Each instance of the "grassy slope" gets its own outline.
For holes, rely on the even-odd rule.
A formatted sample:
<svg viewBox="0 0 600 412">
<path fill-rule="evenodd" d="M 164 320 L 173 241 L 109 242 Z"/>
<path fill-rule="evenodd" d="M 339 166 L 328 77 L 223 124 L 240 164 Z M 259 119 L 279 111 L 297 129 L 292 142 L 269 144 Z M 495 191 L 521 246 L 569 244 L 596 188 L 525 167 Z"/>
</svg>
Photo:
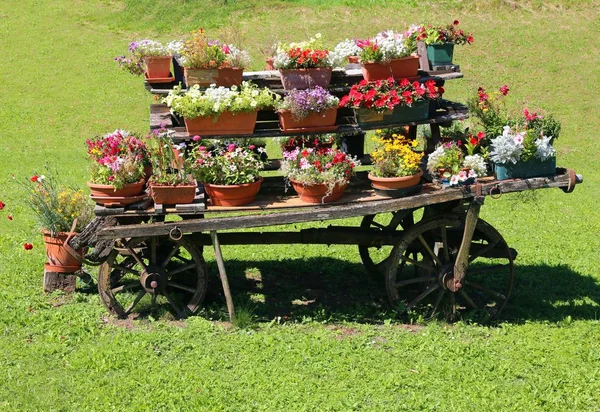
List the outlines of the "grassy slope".
<svg viewBox="0 0 600 412">
<path fill-rule="evenodd" d="M 204 8 L 192 1 L 79 2 L 63 0 L 37 4 L 4 0 L 0 5 L 0 44 L 9 58 L 0 61 L 0 71 L 6 80 L 0 119 L 0 199 L 9 205 L 0 215 L 0 372 L 0 409 L 109 410 L 123 405 L 135 410 L 188 408 L 227 409 L 327 409 L 494 410 L 594 410 L 598 404 L 600 349 L 597 315 L 600 298 L 598 263 L 600 219 L 596 203 L 600 196 L 597 135 L 600 119 L 595 115 L 600 79 L 593 71 L 599 65 L 597 35 L 600 29 L 598 2 L 531 1 L 523 8 L 511 9 L 498 0 L 469 5 L 458 2 L 295 1 L 207 1 Z M 568 196 L 557 190 L 487 202 L 484 214 L 520 252 L 514 298 L 505 323 L 497 327 L 428 325 L 413 332 L 398 324 L 381 325 L 391 315 L 377 297 L 358 295 L 356 302 L 342 299 L 367 285 L 354 247 L 320 247 L 226 248 L 239 298 L 245 298 L 243 273 L 272 280 L 275 289 L 285 289 L 288 300 L 303 298 L 314 287 L 303 282 L 317 273 L 326 296 L 305 307 L 279 306 L 281 296 L 265 295 L 256 310 L 261 318 L 273 313 L 293 316 L 288 324 L 261 322 L 257 331 L 229 331 L 201 317 L 189 320 L 183 326 L 165 321 L 119 325 L 105 321 L 105 312 L 95 294 L 78 293 L 72 298 L 42 296 L 40 282 L 43 251 L 32 220 L 21 206 L 9 175 L 28 176 L 48 159 L 69 182 L 85 183 L 84 138 L 120 127 L 137 130 L 146 128 L 149 98 L 137 79 L 117 71 L 111 57 L 123 51 L 129 39 L 158 33 L 166 39 L 201 25 L 214 29 L 233 24 L 259 61 L 259 46 L 279 37 L 287 41 L 320 31 L 331 42 L 421 20 L 448 21 L 456 18 L 476 35 L 476 44 L 456 51 L 466 79 L 447 84 L 448 97 L 463 101 L 480 85 L 492 88 L 508 82 L 515 101 L 524 100 L 551 110 L 563 121 L 559 163 L 585 174 L 586 183 Z M 222 310 L 220 301 L 211 303 L 207 318 Z M 37 247 L 26 253 L 20 245 L 30 239 Z M 170 11 L 159 11 L 163 4 L 172 4 Z M 4 218 L 12 212 L 15 221 Z"/>
</svg>

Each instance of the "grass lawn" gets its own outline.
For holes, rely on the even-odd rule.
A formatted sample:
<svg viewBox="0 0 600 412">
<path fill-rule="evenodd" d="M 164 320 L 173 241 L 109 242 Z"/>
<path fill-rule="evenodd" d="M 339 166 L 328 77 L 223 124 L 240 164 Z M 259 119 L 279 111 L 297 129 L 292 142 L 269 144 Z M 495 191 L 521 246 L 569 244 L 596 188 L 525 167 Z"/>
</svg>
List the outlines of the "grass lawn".
<svg viewBox="0 0 600 412">
<path fill-rule="evenodd" d="M 441 410 L 600 411 L 600 236 L 600 152 L 597 136 L 599 127 L 600 1 L 485 0 L 475 3 L 458 1 L 370 0 L 206 0 L 202 2 L 166 0 L 57 0 L 44 2 L 4 0 L 0 3 L 0 70 L 4 84 L 0 116 L 0 200 L 7 205 L 0 215 L 0 410 L 154 410 Z M 124 52 L 129 41 L 147 36 L 168 40 L 203 25 L 211 33 L 241 38 L 254 57 L 254 69 L 262 68 L 261 50 L 275 40 L 298 40 L 318 32 L 332 45 L 346 37 L 359 37 L 421 21 L 449 22 L 455 19 L 475 35 L 475 44 L 458 48 L 455 54 L 465 78 L 447 83 L 447 98 L 465 102 L 481 85 L 491 90 L 508 83 L 512 103 L 546 108 L 562 121 L 563 131 L 557 144 L 559 165 L 576 169 L 586 180 L 569 196 L 556 189 L 486 200 L 483 215 L 519 253 L 513 296 L 499 323 L 483 326 L 469 320 L 455 324 L 399 319 L 385 303 L 383 286 L 367 278 L 355 246 L 251 246 L 223 248 L 236 298 L 254 318 L 249 328 L 231 328 L 224 320 L 225 306 L 218 294 L 219 282 L 213 275 L 210 295 L 200 316 L 181 322 L 162 317 L 122 322 L 108 316 L 95 291 L 81 287 L 75 295 L 45 295 L 40 291 L 44 253 L 40 235 L 11 175 L 23 180 L 50 163 L 68 183 L 84 186 L 87 176 L 84 139 L 120 128 L 145 132 L 152 96 L 143 89 L 141 80 L 118 70 L 111 58 Z M 210 272 L 216 274 L 214 258 L 206 252 Z M 258 293 L 249 286 L 258 280 L 263 288 Z M 25 241 L 35 244 L 32 251 L 23 250 Z M 319 225 L 296 225 L 288 230 Z M 359 219 L 342 223 L 359 225 Z"/>
</svg>

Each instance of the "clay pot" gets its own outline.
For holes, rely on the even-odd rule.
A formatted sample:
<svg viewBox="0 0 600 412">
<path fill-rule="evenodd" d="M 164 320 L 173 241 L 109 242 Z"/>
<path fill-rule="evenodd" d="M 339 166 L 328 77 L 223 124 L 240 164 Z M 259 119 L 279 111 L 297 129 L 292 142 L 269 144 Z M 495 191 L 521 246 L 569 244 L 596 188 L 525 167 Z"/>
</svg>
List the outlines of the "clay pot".
<svg viewBox="0 0 600 412">
<path fill-rule="evenodd" d="M 204 136 L 227 135 L 249 135 L 253 133 L 256 124 L 257 116 L 257 111 L 245 112 L 240 113 L 224 112 L 214 121 L 212 116 L 206 117 L 201 117 L 190 119 L 184 118 L 185 125 L 189 136 L 200 135 Z"/>
<path fill-rule="evenodd" d="M 158 57 L 145 57 L 144 60 L 146 67 L 146 74 L 148 79 L 161 78 L 167 78 L 170 76 L 171 68 L 171 64 L 172 56 L 160 56 Z"/>
<path fill-rule="evenodd" d="M 128 184 L 119 189 L 117 189 L 112 185 L 95 184 L 87 181 L 87 186 L 90 188 L 91 194 L 95 199 L 96 203 L 103 204 L 100 199 L 104 197 L 110 198 L 121 197 L 133 197 L 139 195 L 143 192 L 144 188 L 145 181 L 143 179 L 139 182 Z"/>
<path fill-rule="evenodd" d="M 325 132 L 332 131 L 337 129 L 336 123 L 337 107 L 335 107 L 320 113 L 311 113 L 306 118 L 296 121 L 293 119 L 291 111 L 280 111 L 279 116 L 281 128 L 283 132 Z"/>
<path fill-rule="evenodd" d="M 266 64 L 266 70 L 271 71 L 275 70 L 274 65 L 273 66 L 274 59 L 271 57 L 270 57 L 265 60 Z"/>
<path fill-rule="evenodd" d="M 359 64 L 359 56 L 348 56 L 348 62 L 351 64 Z"/>
<path fill-rule="evenodd" d="M 150 182 L 149 186 L 150 188 L 150 195 L 156 204 L 170 205 L 183 204 L 188 204 L 194 201 L 197 186 L 195 183 L 191 184 L 171 186 L 172 185 L 160 185 Z"/>
<path fill-rule="evenodd" d="M 295 181 L 291 179 L 290 180 L 294 189 L 298 194 L 301 201 L 308 203 L 327 203 L 335 201 L 341 198 L 348 185 L 348 181 L 338 182 L 331 188 L 326 184 L 307 184 Z"/>
<path fill-rule="evenodd" d="M 383 80 L 393 77 L 394 79 L 409 78 L 415 78 L 418 76 L 419 58 L 415 56 L 411 56 L 403 58 L 391 60 L 389 63 L 361 63 L 364 80 L 370 81 Z"/>
<path fill-rule="evenodd" d="M 254 202 L 254 201 L 259 190 L 263 179 L 262 178 L 252 183 L 233 185 L 220 185 L 204 183 L 204 188 L 206 193 L 210 198 L 213 206 L 239 206 Z"/>
<path fill-rule="evenodd" d="M 60 232 L 53 234 L 46 230 L 42 230 L 43 238 L 45 246 L 48 263 L 44 264 L 47 271 L 61 273 L 74 273 L 81 269 L 81 263 L 68 252 L 64 245 L 69 235 L 75 235 L 75 233 L 65 232 Z M 82 256 L 84 252 L 83 249 L 76 251 Z"/>
<path fill-rule="evenodd" d="M 331 80 L 332 68 L 311 68 L 309 69 L 300 69 L 280 70 L 280 75 L 283 86 L 285 90 L 300 89 L 306 89 L 318 86 L 325 88 L 327 88 Z"/>
<path fill-rule="evenodd" d="M 376 189 L 387 190 L 402 189 L 418 185 L 423 172 L 419 171 L 417 174 L 409 176 L 383 178 L 374 176 L 369 173 L 368 177 L 371 182 L 373 188 Z"/>
</svg>

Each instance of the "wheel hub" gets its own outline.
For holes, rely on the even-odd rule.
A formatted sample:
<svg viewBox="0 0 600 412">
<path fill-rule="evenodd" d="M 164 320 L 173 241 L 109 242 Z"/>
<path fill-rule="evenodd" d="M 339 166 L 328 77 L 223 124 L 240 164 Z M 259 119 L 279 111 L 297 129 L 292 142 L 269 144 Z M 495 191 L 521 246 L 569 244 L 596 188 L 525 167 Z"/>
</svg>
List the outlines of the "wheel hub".
<svg viewBox="0 0 600 412">
<path fill-rule="evenodd" d="M 161 268 L 149 266 L 147 270 L 143 272 L 140 276 L 140 282 L 143 288 L 150 294 L 156 294 L 163 290 L 166 284 L 166 274 Z"/>
<path fill-rule="evenodd" d="M 462 288 L 462 284 L 454 278 L 454 264 L 448 264 L 443 266 L 439 272 L 438 276 L 438 280 L 442 288 L 443 288 L 452 292 L 456 292 Z"/>
</svg>

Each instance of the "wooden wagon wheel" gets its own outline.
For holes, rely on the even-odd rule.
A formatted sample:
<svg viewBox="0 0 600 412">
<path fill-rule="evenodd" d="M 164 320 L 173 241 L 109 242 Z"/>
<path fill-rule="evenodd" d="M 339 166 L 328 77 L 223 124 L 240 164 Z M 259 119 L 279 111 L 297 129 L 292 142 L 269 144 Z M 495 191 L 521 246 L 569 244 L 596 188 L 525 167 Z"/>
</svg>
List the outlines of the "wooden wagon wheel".
<svg viewBox="0 0 600 412">
<path fill-rule="evenodd" d="M 165 307 L 180 319 L 195 313 L 203 300 L 207 289 L 207 273 L 205 261 L 197 248 L 185 238 L 174 240 L 167 236 L 130 239 L 112 251 L 105 263 L 100 266 L 98 277 L 98 288 L 101 299 L 109 311 L 122 318 L 127 318 L 133 311 L 140 312 L 148 309 Z"/>
<path fill-rule="evenodd" d="M 472 309 L 478 311 L 485 311 L 489 317 L 496 317 L 505 306 L 512 289 L 514 277 L 513 261 L 517 253 L 508 247 L 505 241 L 495 228 L 483 220 L 478 221 L 470 247 L 469 264 L 463 283 L 456 286 L 454 280 L 454 264 L 463 236 L 464 220 L 457 216 L 446 217 L 441 216 L 420 222 L 405 232 L 400 242 L 395 245 L 390 255 L 385 278 L 386 290 L 392 304 L 402 306 L 406 311 L 417 310 L 429 317 L 444 311 L 452 320 L 456 317 L 458 311 L 462 309 Z"/>
<path fill-rule="evenodd" d="M 364 229 L 368 229 L 376 231 L 397 231 L 399 227 L 404 230 L 410 227 L 414 224 L 413 209 L 397 211 L 364 216 L 361 222 L 360 227 Z M 385 266 L 391 253 L 392 246 L 377 245 L 369 246 L 359 245 L 358 248 L 361 259 L 368 273 L 373 277 L 380 278 L 386 269 Z"/>
</svg>

